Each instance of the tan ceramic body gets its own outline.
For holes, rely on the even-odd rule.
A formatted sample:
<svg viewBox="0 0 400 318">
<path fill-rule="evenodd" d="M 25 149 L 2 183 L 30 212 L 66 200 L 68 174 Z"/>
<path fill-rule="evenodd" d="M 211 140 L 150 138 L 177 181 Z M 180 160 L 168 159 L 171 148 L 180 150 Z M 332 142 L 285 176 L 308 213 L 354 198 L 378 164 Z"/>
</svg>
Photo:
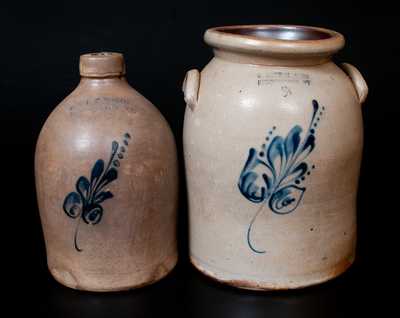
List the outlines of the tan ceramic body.
<svg viewBox="0 0 400 318">
<path fill-rule="evenodd" d="M 301 66 L 285 66 L 250 63 L 251 57 L 244 59 L 234 54 L 228 56 L 217 56 L 201 71 L 197 102 L 186 108 L 184 127 L 184 150 L 189 200 L 190 242 L 190 255 L 192 263 L 204 273 L 218 280 L 241 288 L 258 289 L 280 289 L 297 288 L 319 283 L 334 277 L 347 269 L 354 260 L 356 241 L 356 196 L 363 141 L 363 134 L 360 102 L 352 81 L 340 68 L 328 60 L 319 65 Z M 247 200 L 238 190 L 238 180 L 251 147 L 259 149 L 271 127 L 276 126 L 276 134 L 284 137 L 295 124 L 306 130 L 311 119 L 313 98 L 326 108 L 316 131 L 316 147 L 306 160 L 316 167 L 303 183 L 306 188 L 302 201 L 294 212 L 286 215 L 273 214 L 266 204 L 252 229 L 252 240 L 255 246 L 265 250 L 264 254 L 254 253 L 247 244 L 246 234 L 250 221 L 261 206 Z"/>
<path fill-rule="evenodd" d="M 48 266 L 55 279 L 67 286 L 78 289 L 97 291 L 121 290 L 138 287 L 157 281 L 164 276 L 173 268 L 177 261 L 176 238 L 177 167 L 176 150 L 173 136 L 165 120 L 153 105 L 130 87 L 124 78 L 115 77 L 108 79 L 91 79 L 83 78 L 80 84 L 52 113 L 44 125 L 37 144 L 35 168 L 38 199 L 47 252 Z M 81 175 L 90 178 L 91 169 L 98 158 L 106 162 L 110 156 L 112 140 L 120 142 L 127 131 L 131 136 L 131 140 L 118 170 L 118 179 L 107 186 L 115 197 L 103 202 L 104 213 L 101 222 L 95 225 L 89 225 L 81 222 L 78 235 L 79 247 L 84 251 L 80 252 L 74 249 L 73 236 L 78 221 L 67 216 L 63 210 L 63 200 L 68 193 L 75 190 L 76 181 Z"/>
</svg>

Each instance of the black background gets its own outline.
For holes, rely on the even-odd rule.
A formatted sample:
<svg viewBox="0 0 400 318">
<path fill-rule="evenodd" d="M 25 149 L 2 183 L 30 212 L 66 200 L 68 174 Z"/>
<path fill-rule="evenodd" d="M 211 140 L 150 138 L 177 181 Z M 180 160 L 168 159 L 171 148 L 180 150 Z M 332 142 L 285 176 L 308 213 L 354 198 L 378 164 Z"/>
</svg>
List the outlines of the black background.
<svg viewBox="0 0 400 318">
<path fill-rule="evenodd" d="M 143 1 L 115 2 L 88 1 L 80 3 L 55 1 L 48 3 L 36 1 L 0 3 L 0 31 L 2 47 L 0 53 L 0 84 L 1 208 L 1 287 L 4 292 L 1 309 L 12 308 L 14 317 L 21 313 L 54 317 L 145 317 L 182 314 L 187 317 L 337 317 L 371 314 L 384 315 L 395 301 L 395 291 L 391 289 L 397 279 L 399 246 L 398 241 L 398 131 L 400 110 L 398 88 L 399 16 L 395 7 L 378 0 L 369 4 L 331 1 L 226 1 Z M 361 70 L 369 85 L 370 93 L 363 109 L 365 128 L 365 145 L 358 201 L 359 236 L 357 260 L 353 267 L 341 277 L 323 285 L 296 291 L 268 293 L 241 291 L 212 282 L 195 271 L 187 260 L 187 217 L 181 140 L 184 108 L 181 85 L 185 72 L 193 67 L 201 69 L 212 58 L 212 53 L 202 40 L 203 32 L 212 25 L 257 24 L 300 24 L 327 27 L 341 32 L 347 39 L 346 47 L 334 58 L 339 62 L 350 62 Z M 100 294 L 73 291 L 56 283 L 47 271 L 44 245 L 35 195 L 33 165 L 35 143 L 41 127 L 51 111 L 79 83 L 78 62 L 80 54 L 95 51 L 117 51 L 125 54 L 130 84 L 155 104 L 169 122 L 177 140 L 182 185 L 179 214 L 179 238 L 180 260 L 178 266 L 167 278 L 152 286 L 124 293 Z M 346 127 L 350 135 L 354 127 Z"/>
</svg>

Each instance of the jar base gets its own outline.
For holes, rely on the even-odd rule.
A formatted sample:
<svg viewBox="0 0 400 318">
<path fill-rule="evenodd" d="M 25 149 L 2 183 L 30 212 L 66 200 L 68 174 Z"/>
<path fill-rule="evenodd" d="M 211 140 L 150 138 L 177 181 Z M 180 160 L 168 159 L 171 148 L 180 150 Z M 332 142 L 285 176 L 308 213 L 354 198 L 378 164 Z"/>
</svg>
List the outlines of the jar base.
<svg viewBox="0 0 400 318">
<path fill-rule="evenodd" d="M 102 279 L 86 279 L 82 281 L 78 279 L 69 271 L 61 271 L 54 267 L 49 269 L 50 273 L 57 282 L 69 288 L 77 290 L 95 292 L 114 292 L 132 290 L 151 285 L 159 281 L 168 275 L 175 267 L 177 263 L 177 257 L 172 257 L 158 266 L 152 271 L 147 274 L 145 279 L 139 283 L 136 276 L 132 279 L 129 274 L 123 276 L 129 276 L 125 279 L 121 279 L 121 275 L 110 275 L 107 281 L 115 281 L 119 280 L 121 282 L 117 283 L 109 284 L 102 282 Z"/>
<path fill-rule="evenodd" d="M 189 260 L 196 269 L 209 278 L 219 283 L 220 283 L 241 289 L 264 292 L 300 289 L 324 283 L 337 277 L 347 271 L 354 262 L 355 257 L 353 256 L 337 264 L 333 269 L 314 274 L 312 278 L 310 278 L 306 281 L 298 282 L 292 282 L 288 284 L 271 283 L 267 282 L 255 282 L 254 280 L 226 279 L 219 277 L 213 272 L 205 268 L 197 258 L 191 255 Z"/>
</svg>

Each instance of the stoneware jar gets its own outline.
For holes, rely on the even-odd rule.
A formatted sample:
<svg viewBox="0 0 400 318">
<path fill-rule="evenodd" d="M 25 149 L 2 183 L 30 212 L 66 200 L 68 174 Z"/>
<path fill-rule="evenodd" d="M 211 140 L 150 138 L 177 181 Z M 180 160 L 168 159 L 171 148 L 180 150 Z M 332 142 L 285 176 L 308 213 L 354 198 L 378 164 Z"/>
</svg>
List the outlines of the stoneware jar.
<svg viewBox="0 0 400 318">
<path fill-rule="evenodd" d="M 49 270 L 57 281 L 71 288 L 94 291 L 110 291 L 134 288 L 153 283 L 171 271 L 177 261 L 176 231 L 177 183 L 177 163 L 175 142 L 167 122 L 151 103 L 129 86 L 125 78 L 125 67 L 122 53 L 95 53 L 82 55 L 80 60 L 81 81 L 75 90 L 56 107 L 47 120 L 37 141 L 35 166 L 37 195 L 46 246 Z"/>
<path fill-rule="evenodd" d="M 300 26 L 259 25 L 247 26 L 219 27 L 207 30 L 204 39 L 214 50 L 214 57 L 202 71 L 192 70 L 187 73 L 183 86 L 184 95 L 187 104 L 184 126 L 184 148 L 189 200 L 190 246 L 191 263 L 203 273 L 222 282 L 241 288 L 264 290 L 299 288 L 324 282 L 344 272 L 353 262 L 355 255 L 356 229 L 356 199 L 363 140 L 361 105 L 367 96 L 367 85 L 355 67 L 348 64 L 337 66 L 331 60 L 332 55 L 343 47 L 344 39 L 341 34 L 327 29 Z"/>
</svg>

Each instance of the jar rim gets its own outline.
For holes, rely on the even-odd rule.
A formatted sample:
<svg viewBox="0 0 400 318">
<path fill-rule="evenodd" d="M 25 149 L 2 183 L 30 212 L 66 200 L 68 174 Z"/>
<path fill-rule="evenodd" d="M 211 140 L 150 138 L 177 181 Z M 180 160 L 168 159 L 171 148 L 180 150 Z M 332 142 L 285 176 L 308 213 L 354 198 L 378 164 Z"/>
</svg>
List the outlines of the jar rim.
<svg viewBox="0 0 400 318">
<path fill-rule="evenodd" d="M 243 25 L 223 26 L 211 28 L 206 31 L 204 35 L 204 39 L 207 44 L 217 49 L 234 52 L 254 54 L 254 55 L 279 56 L 303 57 L 310 56 L 331 56 L 342 48 L 345 44 L 345 40 L 343 35 L 333 30 L 317 27 L 297 25 L 270 25 Z"/>
</svg>

